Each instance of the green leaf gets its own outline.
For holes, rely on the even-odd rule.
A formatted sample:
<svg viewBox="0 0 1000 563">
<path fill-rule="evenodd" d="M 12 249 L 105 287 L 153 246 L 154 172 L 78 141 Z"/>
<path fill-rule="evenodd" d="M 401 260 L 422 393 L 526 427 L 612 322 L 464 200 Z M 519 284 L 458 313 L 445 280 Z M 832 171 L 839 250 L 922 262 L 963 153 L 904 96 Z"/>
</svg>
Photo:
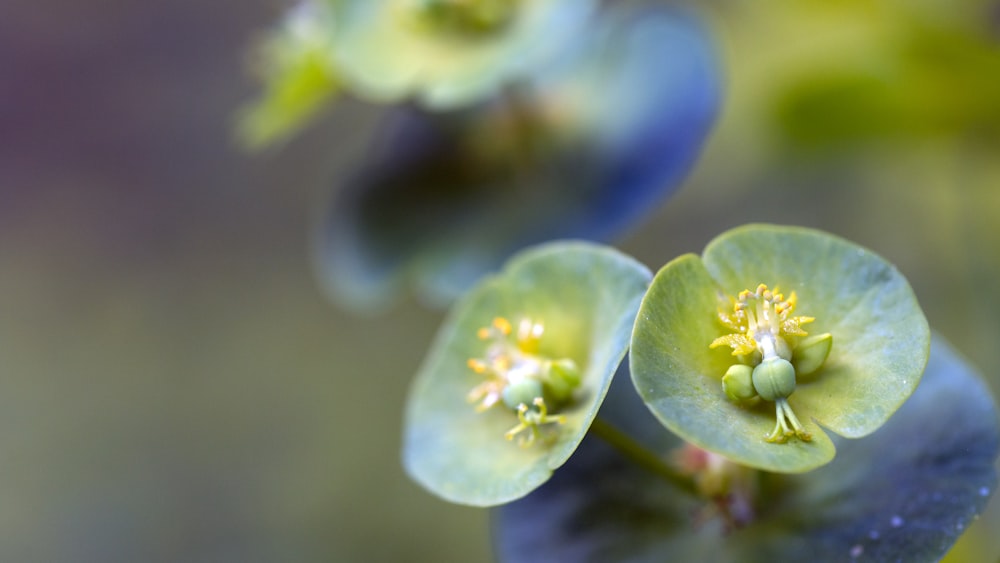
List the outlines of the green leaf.
<svg viewBox="0 0 1000 563">
<path fill-rule="evenodd" d="M 712 514 L 712 501 L 695 499 L 654 474 L 628 463 L 602 441 L 589 437 L 565 467 L 548 483 L 525 498 L 494 510 L 494 542 L 499 560 L 524 563 L 556 561 L 706 561 L 732 563 L 752 561 L 873 562 L 890 561 L 937 562 L 984 507 L 998 485 L 995 464 L 1000 446 L 1000 435 L 996 407 L 983 380 L 941 340 L 935 338 L 923 382 L 893 418 L 873 434 L 860 440 L 837 440 L 839 454 L 833 462 L 813 472 L 801 474 L 761 474 L 755 519 L 742 528 L 726 531 Z M 681 444 L 645 412 L 632 389 L 614 385 L 600 414 L 664 455 Z"/>
<path fill-rule="evenodd" d="M 515 3 L 513 20 L 500 29 L 481 34 L 457 35 L 412 21 L 408 12 L 423 3 L 392 0 L 340 1 L 333 4 L 338 22 L 336 49 L 339 65 L 352 88 L 363 97 L 384 102 L 395 102 L 413 96 L 429 108 L 452 109 L 478 102 L 497 92 L 500 87 L 530 73 L 536 68 L 549 62 L 582 31 L 593 10 L 593 0 L 543 0 Z"/>
<path fill-rule="evenodd" d="M 455 503 L 484 506 L 500 504 L 523 496 L 544 482 L 568 459 L 583 438 L 604 397 L 614 373 L 625 353 L 636 309 L 652 275 L 644 266 L 612 249 L 584 242 L 559 242 L 536 247 L 514 256 L 500 274 L 484 280 L 454 306 L 416 377 L 407 401 L 403 453 L 404 465 L 411 476 L 433 493 Z M 527 448 L 504 439 L 505 432 L 518 423 L 517 414 L 500 403 L 480 414 L 466 399 L 467 393 L 484 379 L 467 366 L 468 359 L 482 357 L 487 345 L 477 337 L 477 331 L 499 316 L 512 320 L 527 318 L 544 324 L 539 354 L 551 358 L 571 358 L 582 371 L 581 382 L 571 402 L 559 410 L 567 422 L 543 427 L 543 436 L 550 431 L 553 440 L 541 439 Z"/>
<path fill-rule="evenodd" d="M 918 385 L 927 357 L 930 329 L 906 280 L 895 268 L 872 252 L 832 235 L 804 228 L 750 225 L 726 232 L 709 244 L 702 258 L 691 254 L 670 262 L 658 273 L 640 309 L 632 340 L 631 368 L 636 389 L 665 426 L 689 442 L 743 464 L 772 471 L 806 472 L 832 460 L 836 450 L 821 426 L 852 439 L 872 433 L 894 413 Z M 766 401 L 748 408 L 730 401 L 722 390 L 721 378 L 735 361 L 728 348 L 708 349 L 712 340 L 728 332 L 717 319 L 720 295 L 734 296 L 761 283 L 799 295 L 795 315 L 814 317 L 816 321 L 802 326 L 812 334 L 833 333 L 833 345 L 827 361 L 817 372 L 799 378 L 796 389 L 787 400 L 813 438 L 810 442 L 794 439 L 784 444 L 770 444 L 763 439 L 775 426 L 774 404 Z"/>
</svg>

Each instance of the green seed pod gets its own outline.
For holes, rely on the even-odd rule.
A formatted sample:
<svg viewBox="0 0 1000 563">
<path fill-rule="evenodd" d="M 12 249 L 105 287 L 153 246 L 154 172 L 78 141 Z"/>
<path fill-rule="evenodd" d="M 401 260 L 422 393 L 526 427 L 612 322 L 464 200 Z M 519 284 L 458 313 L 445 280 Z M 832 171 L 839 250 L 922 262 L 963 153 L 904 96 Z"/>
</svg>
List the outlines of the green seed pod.
<svg viewBox="0 0 1000 563">
<path fill-rule="evenodd" d="M 754 388 L 752 379 L 753 369 L 751 366 L 740 364 L 733 364 L 727 371 L 722 380 L 723 389 L 726 395 L 731 399 L 735 401 L 747 401 L 757 396 L 757 392 Z"/>
<path fill-rule="evenodd" d="M 580 371 L 573 359 L 565 358 L 551 362 L 547 375 L 544 381 L 544 385 L 547 396 L 558 403 L 566 401 L 570 398 L 573 392 L 580 384 L 581 380 Z"/>
<path fill-rule="evenodd" d="M 796 382 L 796 374 L 795 369 L 790 362 L 781 358 L 771 358 L 763 362 L 753 369 L 752 378 L 753 385 L 759 395 L 766 400 L 771 401 L 788 397 L 795 390 Z"/>
<path fill-rule="evenodd" d="M 535 398 L 542 397 L 543 390 L 541 382 L 531 377 L 523 377 L 507 385 L 502 392 L 502 397 L 503 401 L 510 409 L 517 410 L 520 404 L 524 404 L 529 406 L 533 405 Z"/>
<path fill-rule="evenodd" d="M 803 375 L 807 375 L 812 373 L 819 369 L 825 362 L 829 354 L 832 347 L 832 334 L 828 333 L 812 336 L 801 341 L 795 349 L 792 360 L 792 364 L 797 374 Z"/>
</svg>

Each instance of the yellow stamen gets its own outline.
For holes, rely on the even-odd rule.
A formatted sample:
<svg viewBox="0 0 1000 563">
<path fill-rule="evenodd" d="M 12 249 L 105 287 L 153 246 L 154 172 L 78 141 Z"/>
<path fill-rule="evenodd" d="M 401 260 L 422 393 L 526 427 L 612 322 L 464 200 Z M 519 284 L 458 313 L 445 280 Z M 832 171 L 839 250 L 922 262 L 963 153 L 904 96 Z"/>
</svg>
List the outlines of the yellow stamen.
<svg viewBox="0 0 1000 563">
<path fill-rule="evenodd" d="M 796 374 L 791 363 L 797 361 L 795 349 L 800 343 L 799 337 L 809 336 L 802 326 L 816 320 L 807 316 L 792 316 L 797 304 L 797 295 L 793 290 L 786 298 L 776 285 L 772 290 L 762 283 L 753 291 L 746 289 L 739 292 L 736 299 L 723 297 L 717 316 L 721 324 L 733 332 L 716 338 L 709 344 L 710 349 L 728 345 L 739 363 L 753 368 L 753 390 L 762 398 L 775 401 L 776 422 L 774 428 L 765 438 L 768 442 L 783 443 L 793 436 L 807 443 L 812 438 L 793 412 L 787 398 L 794 391 Z M 772 388 L 780 372 L 776 374 L 774 367 L 781 364 L 771 362 L 783 362 L 792 371 L 781 376 L 781 393 L 776 395 Z M 806 363 L 811 373 L 820 367 L 826 354 L 817 362 Z"/>
<path fill-rule="evenodd" d="M 509 321 L 502 317 L 497 317 L 493 319 L 492 324 L 502 334 L 505 336 L 510 334 L 512 331 L 512 327 Z"/>
</svg>

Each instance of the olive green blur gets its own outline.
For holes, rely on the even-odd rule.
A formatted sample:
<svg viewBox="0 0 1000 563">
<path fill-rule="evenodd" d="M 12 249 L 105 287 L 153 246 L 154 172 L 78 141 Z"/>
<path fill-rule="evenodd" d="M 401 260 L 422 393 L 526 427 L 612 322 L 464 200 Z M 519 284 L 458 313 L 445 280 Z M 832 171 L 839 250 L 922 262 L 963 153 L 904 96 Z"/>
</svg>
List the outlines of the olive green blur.
<svg viewBox="0 0 1000 563">
<path fill-rule="evenodd" d="M 283 146 L 253 156 L 239 150 L 233 134 L 235 113 L 261 91 L 246 68 L 249 46 L 282 15 L 282 1 L 240 1 L 13 0 L 4 3 L 0 29 L 0 307 L 0 561 L 285 563 L 366 562 L 486 562 L 491 553 L 486 511 L 446 504 L 406 478 L 400 460 L 404 395 L 444 316 L 410 301 L 374 319 L 353 316 L 323 300 L 313 277 L 309 240 L 329 192 L 364 155 L 381 110 L 346 97 Z M 995 0 L 774 0 L 708 0 L 697 3 L 715 27 L 726 78 L 724 110 L 703 157 L 681 190 L 617 245 L 654 269 L 685 252 L 699 252 L 720 232 L 748 222 L 795 224 L 827 230 L 876 251 L 906 275 L 931 325 L 987 377 L 995 395 L 1000 393 L 1000 103 L 1000 11 Z M 996 561 L 1000 553 L 1000 500 L 994 498 L 986 514 L 963 535 L 948 563 Z"/>
</svg>

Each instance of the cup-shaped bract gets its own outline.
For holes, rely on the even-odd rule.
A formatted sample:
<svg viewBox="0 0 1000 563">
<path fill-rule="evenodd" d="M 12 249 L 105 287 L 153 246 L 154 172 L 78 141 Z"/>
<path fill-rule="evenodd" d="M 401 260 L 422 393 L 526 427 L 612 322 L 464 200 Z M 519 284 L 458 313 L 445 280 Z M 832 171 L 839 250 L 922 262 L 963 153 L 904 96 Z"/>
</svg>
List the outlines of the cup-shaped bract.
<svg viewBox="0 0 1000 563">
<path fill-rule="evenodd" d="M 652 472 L 631 464 L 600 440 L 588 438 L 575 455 L 554 478 L 527 497 L 494 510 L 494 544 L 498 560 L 523 563 L 558 561 L 706 561 L 729 563 L 752 561 L 807 561 L 819 563 L 878 561 L 937 562 L 977 516 L 997 489 L 996 463 L 1000 440 L 996 406 L 984 381 L 943 341 L 935 337 L 923 382 L 895 416 L 871 435 L 858 440 L 838 440 L 838 458 L 815 471 L 799 474 L 758 473 L 751 517 L 739 527 L 728 527 L 721 521 L 714 501 L 687 494 Z M 600 415 L 640 439 L 645 447 L 667 455 L 683 444 L 646 412 L 633 390 L 614 385 L 605 402 Z"/>
<path fill-rule="evenodd" d="M 585 35 L 595 4 L 593 0 L 338 0 L 333 2 L 337 27 L 335 52 L 345 79 L 360 96 L 384 102 L 396 102 L 411 98 L 431 109 L 454 109 L 482 101 L 513 81 L 519 80 L 554 59 L 581 35 Z M 448 17 L 447 11 L 453 14 L 489 8 L 486 4 L 494 4 L 495 21 L 468 25 L 469 18 Z"/>
<path fill-rule="evenodd" d="M 750 224 L 727 232 L 712 240 L 701 257 L 691 254 L 674 259 L 660 270 L 643 301 L 634 330 L 630 360 L 634 384 L 647 405 L 665 426 L 692 444 L 745 465 L 777 472 L 803 472 L 833 460 L 836 447 L 822 428 L 852 439 L 868 435 L 884 424 L 917 387 L 926 364 L 930 337 L 927 322 L 906 279 L 896 268 L 872 252 L 836 236 L 805 228 Z M 756 403 L 734 400 L 723 390 L 722 379 L 733 364 L 755 364 L 753 383 L 758 385 L 758 372 L 769 368 L 768 355 L 778 363 L 822 365 L 809 375 L 798 373 L 792 387 L 783 386 L 777 398 L 768 390 Z M 808 337 L 832 334 L 832 346 Z M 810 348 L 802 353 L 798 363 L 794 346 Z M 820 363 L 814 356 L 817 349 L 828 354 Z"/>
<path fill-rule="evenodd" d="M 711 37 L 696 17 L 675 10 L 609 8 L 591 34 L 581 36 L 574 56 L 501 98 L 467 111 L 434 114 L 409 106 L 389 113 L 370 155 L 353 177 L 334 186 L 329 209 L 316 240 L 317 267 L 321 283 L 333 300 L 348 308 L 364 311 L 383 308 L 410 287 L 425 303 L 447 304 L 520 248 L 554 239 L 571 238 L 606 241 L 633 227 L 679 186 L 698 156 L 719 107 L 719 75 Z"/>
<path fill-rule="evenodd" d="M 627 348 L 635 312 L 652 275 L 647 268 L 616 250 L 586 242 L 554 242 L 524 251 L 513 257 L 499 274 L 486 278 L 454 305 L 437 336 L 410 389 L 405 416 L 403 459 L 408 474 L 430 491 L 454 503 L 483 506 L 500 504 L 524 496 L 544 482 L 568 459 L 585 436 Z M 524 410 L 533 409 L 519 382 L 539 375 L 536 370 L 525 375 L 524 365 L 546 365 L 543 381 L 556 396 L 543 415 L 556 418 L 538 428 L 521 428 L 515 404 L 505 404 L 514 396 Z M 528 327 L 527 334 L 518 334 L 520 348 L 513 350 L 516 359 L 497 351 L 490 343 L 521 328 Z M 539 435 L 530 445 L 511 439 L 523 429 Z M 507 385 L 520 385 L 514 394 Z"/>
</svg>

